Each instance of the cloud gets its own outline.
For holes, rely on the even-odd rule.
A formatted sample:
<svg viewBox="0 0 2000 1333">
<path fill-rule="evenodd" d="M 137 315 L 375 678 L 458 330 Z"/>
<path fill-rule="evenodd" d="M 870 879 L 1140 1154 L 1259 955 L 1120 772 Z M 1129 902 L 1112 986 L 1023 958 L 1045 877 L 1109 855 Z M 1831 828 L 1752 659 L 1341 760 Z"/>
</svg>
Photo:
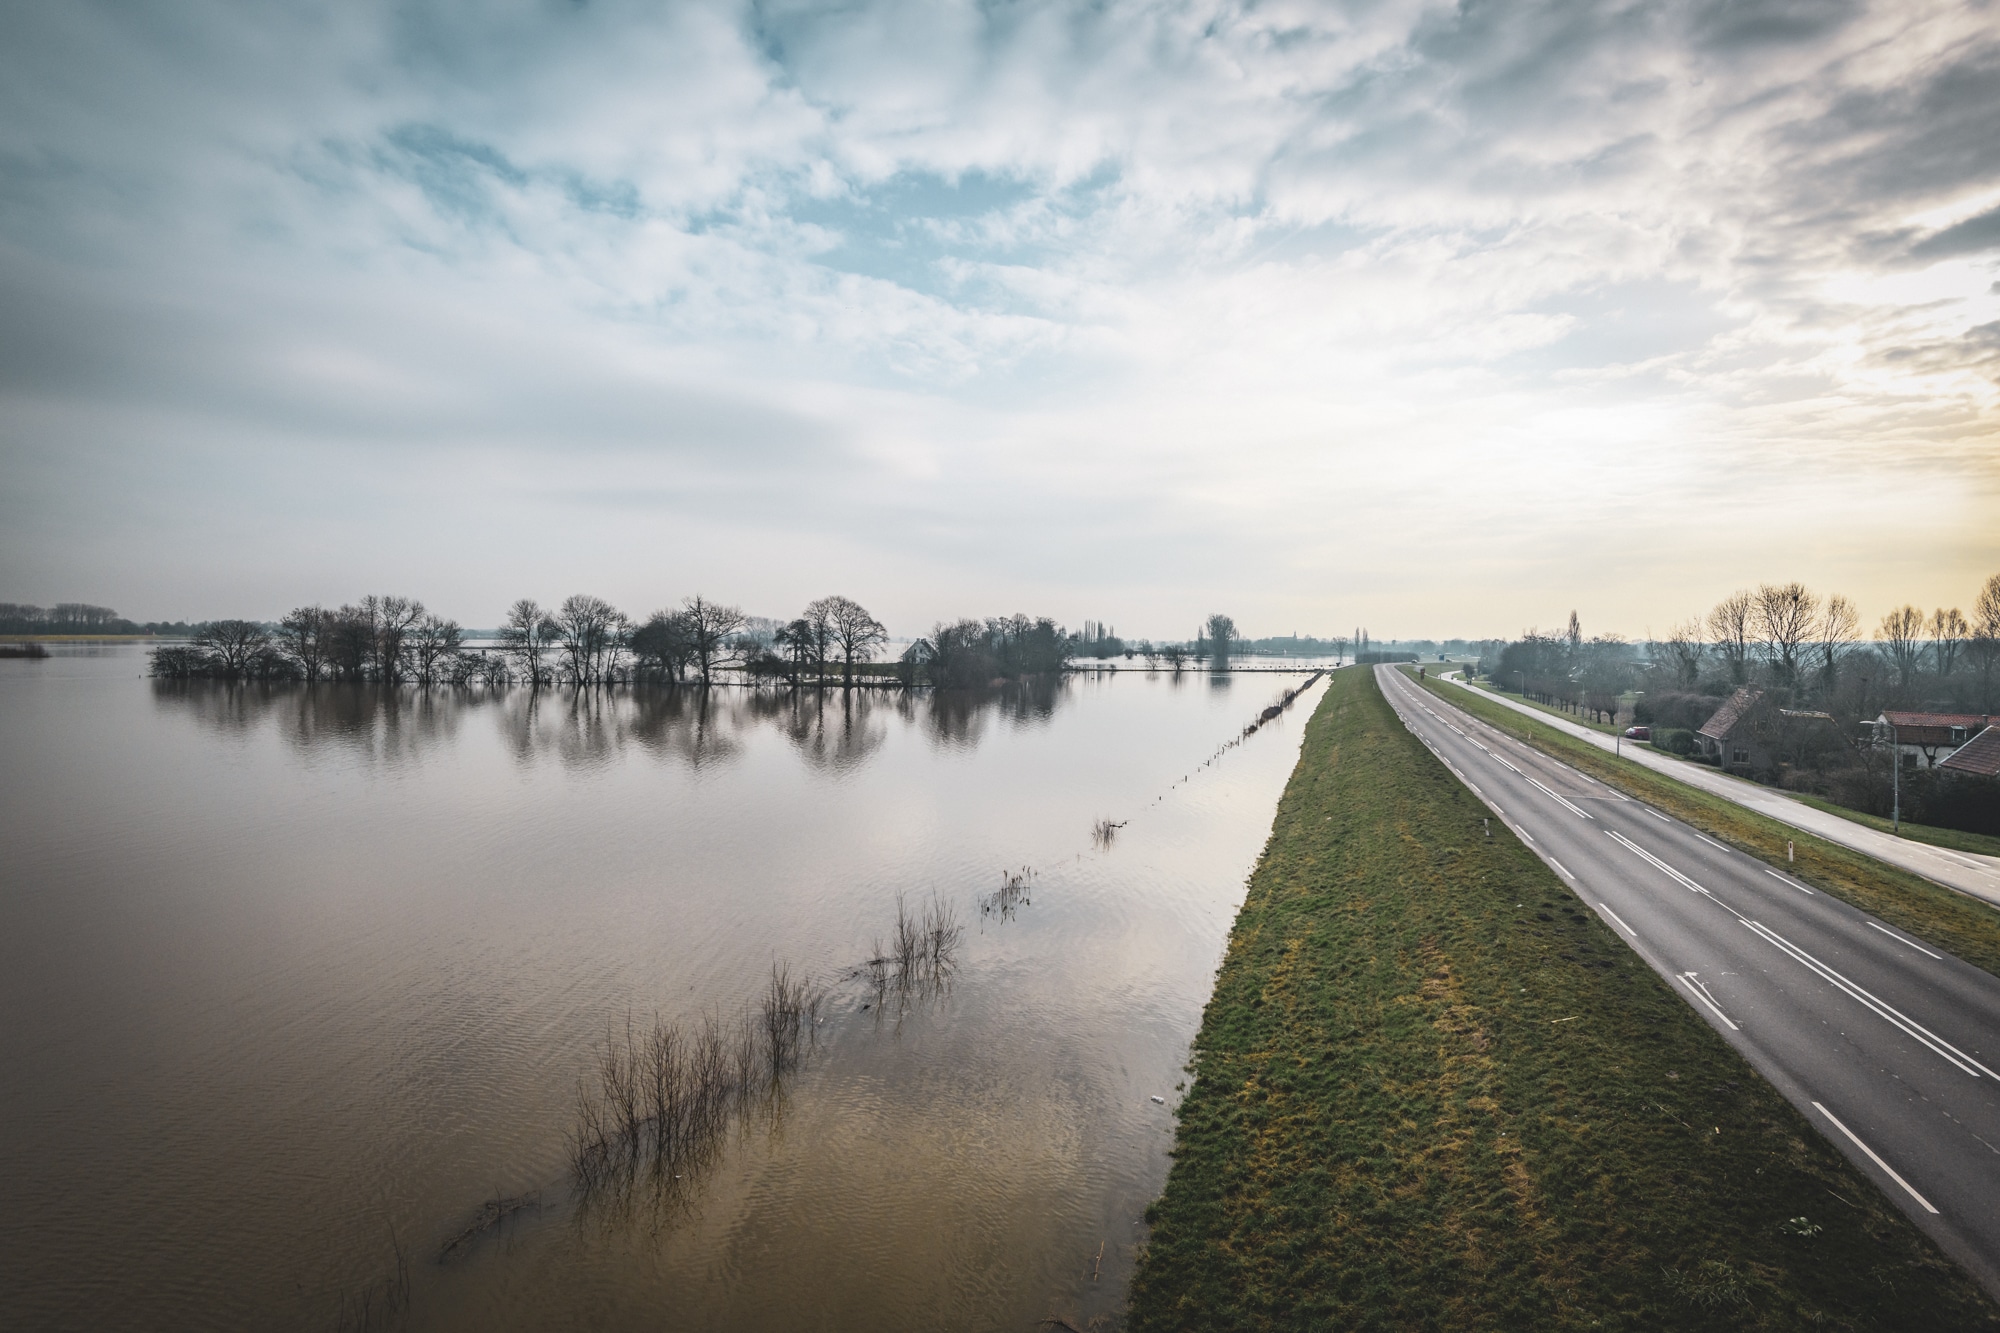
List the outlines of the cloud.
<svg viewBox="0 0 2000 1333">
<path fill-rule="evenodd" d="M 277 612 L 290 591 L 389 574 L 469 620 L 489 619 L 531 577 L 649 604 L 697 577 L 773 611 L 839 582 L 908 627 L 979 602 L 1174 625 L 1221 597 L 1240 619 L 1501 632 L 1556 601 L 1602 599 L 1596 624 L 1756 578 L 1799 576 L 1886 601 L 1948 599 L 2000 556 L 1977 502 L 2000 486 L 1996 410 L 2000 45 L 1978 5 L 1276 3 L 940 4 L 360 4 L 303 11 L 198 0 L 156 13 L 91 3 L 11 11 L 0 23 L 0 547 L 25 596 Z M 289 529 L 352 533 L 264 571 L 223 555 Z M 1934 516 L 1921 533 L 1853 501 L 1872 488 Z M 480 510 L 515 524 L 506 560 L 486 556 Z M 165 474 L 195 535 L 142 503 Z M 74 515 L 107 506 L 128 518 L 114 532 L 78 530 Z M 1380 545 L 1408 544 L 1414 563 L 1384 573 Z M 440 498 L 423 524 L 398 483 Z M 1683 576 L 1661 554 L 1698 546 Z"/>
</svg>

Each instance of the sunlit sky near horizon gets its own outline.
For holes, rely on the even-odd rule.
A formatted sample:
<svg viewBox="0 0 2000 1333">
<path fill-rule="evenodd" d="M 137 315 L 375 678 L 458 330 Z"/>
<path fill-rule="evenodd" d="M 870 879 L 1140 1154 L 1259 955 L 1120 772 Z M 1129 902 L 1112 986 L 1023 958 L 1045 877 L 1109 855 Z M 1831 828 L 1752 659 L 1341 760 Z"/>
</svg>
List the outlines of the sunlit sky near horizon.
<svg viewBox="0 0 2000 1333">
<path fill-rule="evenodd" d="M 403 592 L 471 625 L 492 625 L 512 598 L 590 591 L 640 615 L 696 591 L 775 617 L 831 591 L 857 597 L 903 635 L 946 617 L 1028 611 L 1165 638 L 1220 609 L 1251 634 L 1509 635 L 1580 612 L 1587 632 L 1656 633 L 1740 585 L 1796 578 L 1878 615 L 1903 601 L 1964 607 L 2000 562 L 2000 6 L 1982 3 L 1435 4 L 443 3 L 180 4 L 16 4 L 0 15 L 0 600 L 104 602 L 135 618 L 275 617 L 293 605 Z"/>
</svg>

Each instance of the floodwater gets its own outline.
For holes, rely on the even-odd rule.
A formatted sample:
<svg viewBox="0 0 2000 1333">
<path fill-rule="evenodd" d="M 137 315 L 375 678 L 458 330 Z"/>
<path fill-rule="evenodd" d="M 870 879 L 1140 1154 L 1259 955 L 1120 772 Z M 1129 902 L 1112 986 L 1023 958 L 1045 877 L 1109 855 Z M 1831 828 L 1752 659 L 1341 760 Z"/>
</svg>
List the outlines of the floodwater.
<svg viewBox="0 0 2000 1333">
<path fill-rule="evenodd" d="M 13 1328 L 1030 1329 L 1047 1317 L 1117 1325 L 1149 1202 L 1163 1185 L 1185 1053 L 1318 688 L 1237 747 L 1222 748 L 1298 677 L 1110 674 L 975 696 L 714 691 L 472 696 L 148 681 L 135 647 L 0 662 L 0 1168 L 11 1196 L 0 1216 L 0 1323 Z M 831 997 L 813 1050 L 779 1089 L 740 1108 L 716 1151 L 669 1187 L 585 1198 L 568 1176 L 578 1091 L 608 1031 L 745 1012 L 777 964 L 820 980 Z M 898 899 L 947 909 L 965 928 L 944 988 L 884 1006 L 862 967 L 894 928 Z M 439 1258 L 501 1196 L 534 1202 Z M 1006 872 L 1028 873 L 1008 910 L 983 910 Z"/>
</svg>

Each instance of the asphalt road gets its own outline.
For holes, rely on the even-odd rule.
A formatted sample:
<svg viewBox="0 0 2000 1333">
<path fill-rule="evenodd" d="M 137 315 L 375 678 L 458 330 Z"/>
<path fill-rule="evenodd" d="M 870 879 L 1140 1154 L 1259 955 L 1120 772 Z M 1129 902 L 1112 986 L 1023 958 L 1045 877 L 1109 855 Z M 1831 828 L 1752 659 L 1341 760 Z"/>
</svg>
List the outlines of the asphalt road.
<svg viewBox="0 0 2000 1333">
<path fill-rule="evenodd" d="M 1755 860 L 1516 741 L 1422 690 L 1390 666 L 1375 668 L 1382 691 L 1410 727 L 1597 914 L 1896 1204 L 2000 1299 L 2000 979 Z"/>
<path fill-rule="evenodd" d="M 1758 813 L 1932 880 L 2000 907 L 2000 858 L 1956 851 L 1895 836 L 1804 804 L 1789 794 L 1712 768 L 1665 756 L 1647 746 L 1628 743 L 1621 748 L 1622 756 L 1669 778 L 1723 797 Z M 1439 678 L 1609 752 L 1617 748 L 1611 736 L 1532 707 L 1504 695 L 1481 691 L 1451 674 Z"/>
</svg>

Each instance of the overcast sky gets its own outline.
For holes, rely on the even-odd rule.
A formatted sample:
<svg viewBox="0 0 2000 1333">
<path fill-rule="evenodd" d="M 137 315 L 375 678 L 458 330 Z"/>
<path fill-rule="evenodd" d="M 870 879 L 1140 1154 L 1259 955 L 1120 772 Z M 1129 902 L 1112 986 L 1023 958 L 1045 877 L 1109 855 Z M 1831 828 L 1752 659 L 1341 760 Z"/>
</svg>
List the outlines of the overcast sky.
<svg viewBox="0 0 2000 1333">
<path fill-rule="evenodd" d="M 639 613 L 697 591 L 773 616 L 842 591 L 908 634 L 940 617 L 1024 610 L 1167 637 L 1222 609 L 1250 633 L 1511 634 L 1581 611 L 1586 631 L 1657 632 L 1739 585 L 1794 578 L 1854 597 L 1870 620 L 1900 601 L 1964 606 L 2000 559 L 2000 12 L 1993 4 L 1727 3 L 717 3 L 99 4 L 70 0 L 0 10 L 0 600 L 96 600 L 139 618 L 274 617 L 293 605 L 398 591 L 478 626 L 516 597 L 594 592 Z"/>
</svg>

